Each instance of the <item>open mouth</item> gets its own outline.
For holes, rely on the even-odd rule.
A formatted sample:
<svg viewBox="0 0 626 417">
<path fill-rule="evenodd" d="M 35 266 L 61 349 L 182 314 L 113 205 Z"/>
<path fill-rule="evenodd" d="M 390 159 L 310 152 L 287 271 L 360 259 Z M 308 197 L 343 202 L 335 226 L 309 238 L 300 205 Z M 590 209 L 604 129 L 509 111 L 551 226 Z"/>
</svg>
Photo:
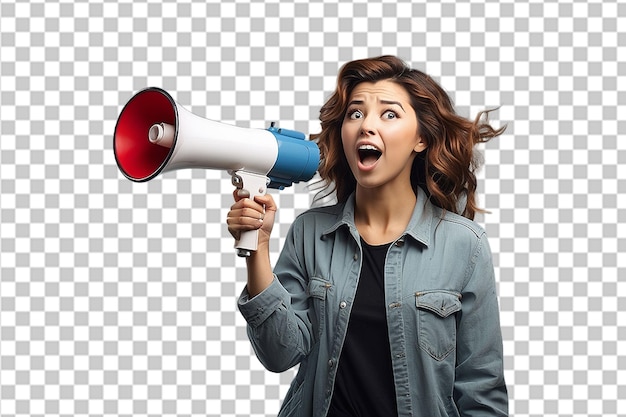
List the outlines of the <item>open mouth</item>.
<svg viewBox="0 0 626 417">
<path fill-rule="evenodd" d="M 383 153 L 375 147 L 371 145 L 363 145 L 358 148 L 358 153 L 360 161 L 364 166 L 370 166 L 377 162 Z"/>
</svg>

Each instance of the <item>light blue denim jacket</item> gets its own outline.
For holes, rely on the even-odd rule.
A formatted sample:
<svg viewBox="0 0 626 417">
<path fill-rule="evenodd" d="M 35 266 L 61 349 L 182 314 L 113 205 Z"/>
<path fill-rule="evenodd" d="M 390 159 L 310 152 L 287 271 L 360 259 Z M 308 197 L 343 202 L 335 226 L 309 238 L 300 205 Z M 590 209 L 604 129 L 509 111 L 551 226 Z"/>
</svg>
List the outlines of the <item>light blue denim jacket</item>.
<svg viewBox="0 0 626 417">
<path fill-rule="evenodd" d="M 390 246 L 385 263 L 385 298 L 398 412 L 398 416 L 508 416 L 508 398 L 503 372 L 503 355 L 496 287 L 490 249 L 484 232 L 475 222 L 442 210 L 430 203 L 423 191 L 419 190 L 417 203 L 406 232 Z M 282 372 L 299 364 L 298 372 L 282 405 L 279 416 L 324 417 L 331 401 L 335 376 L 360 274 L 362 250 L 354 219 L 354 196 L 344 204 L 311 209 L 299 216 L 292 225 L 274 270 L 275 279 L 267 289 L 251 299 L 245 288 L 237 304 L 248 324 L 248 335 L 258 358 L 269 371 Z"/>
</svg>

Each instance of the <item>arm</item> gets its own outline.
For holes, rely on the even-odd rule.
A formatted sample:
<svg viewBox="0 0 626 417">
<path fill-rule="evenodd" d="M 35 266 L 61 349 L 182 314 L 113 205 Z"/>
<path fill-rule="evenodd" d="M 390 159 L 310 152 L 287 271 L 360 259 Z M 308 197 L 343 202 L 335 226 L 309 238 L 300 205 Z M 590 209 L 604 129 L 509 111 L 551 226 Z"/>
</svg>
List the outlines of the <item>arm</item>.
<svg viewBox="0 0 626 417">
<path fill-rule="evenodd" d="M 503 351 L 495 280 L 491 254 L 486 235 L 482 234 L 473 256 L 474 267 L 462 293 L 462 311 L 458 318 L 457 329 L 457 361 L 454 398 L 462 416 L 508 416 L 508 399 L 503 370 Z"/>
<path fill-rule="evenodd" d="M 269 254 L 269 242 L 277 207 L 271 195 L 256 196 L 255 200 L 250 200 L 248 191 L 236 189 L 233 195 L 236 201 L 228 214 L 227 221 L 229 231 L 234 238 L 238 239 L 242 232 L 259 230 L 257 250 L 252 252 L 246 260 L 248 274 L 247 289 L 252 297 L 256 296 L 271 284 L 273 277 Z"/>
<path fill-rule="evenodd" d="M 248 282 L 238 302 L 238 307 L 248 323 L 248 335 L 258 358 L 267 369 L 276 372 L 281 372 L 295 366 L 310 349 L 312 337 L 311 324 L 307 312 L 309 303 L 308 299 L 306 275 L 297 260 L 296 247 L 296 231 L 291 227 L 277 265 L 280 270 L 280 281 L 271 268 L 269 253 L 269 238 L 273 223 L 276 206 L 270 195 L 255 198 L 255 202 L 248 199 L 238 200 L 232 208 L 228 218 L 229 229 L 236 238 L 236 231 L 256 228 L 260 230 L 258 248 L 247 260 Z M 265 214 L 262 221 L 263 205 Z"/>
</svg>

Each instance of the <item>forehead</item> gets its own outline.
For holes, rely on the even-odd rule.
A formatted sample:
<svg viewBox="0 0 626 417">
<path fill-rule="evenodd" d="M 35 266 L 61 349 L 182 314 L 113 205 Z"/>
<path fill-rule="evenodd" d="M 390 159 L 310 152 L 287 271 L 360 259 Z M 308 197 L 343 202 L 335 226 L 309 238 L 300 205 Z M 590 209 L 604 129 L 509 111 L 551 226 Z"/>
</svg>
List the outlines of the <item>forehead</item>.
<svg viewBox="0 0 626 417">
<path fill-rule="evenodd" d="M 398 101 L 402 103 L 410 103 L 410 99 L 408 93 L 404 87 L 394 82 L 387 80 L 383 80 L 376 82 L 361 82 L 355 86 L 350 96 L 351 101 L 357 99 L 361 100 L 365 99 L 370 100 L 389 100 Z"/>
</svg>

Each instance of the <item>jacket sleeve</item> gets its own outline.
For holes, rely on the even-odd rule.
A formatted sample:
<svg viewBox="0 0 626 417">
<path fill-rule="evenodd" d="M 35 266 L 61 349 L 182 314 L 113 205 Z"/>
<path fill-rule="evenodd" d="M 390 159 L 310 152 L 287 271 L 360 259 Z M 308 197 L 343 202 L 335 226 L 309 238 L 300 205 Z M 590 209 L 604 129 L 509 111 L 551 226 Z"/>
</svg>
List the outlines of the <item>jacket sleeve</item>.
<svg viewBox="0 0 626 417">
<path fill-rule="evenodd" d="M 508 396 L 504 376 L 502 339 L 500 326 L 499 311 L 492 258 L 486 235 L 483 233 L 478 242 L 472 258 L 473 269 L 470 265 L 469 274 L 462 295 L 462 310 L 457 319 L 457 358 L 454 398 L 461 416 L 508 416 Z"/>
<path fill-rule="evenodd" d="M 308 288 L 308 279 L 299 258 L 298 248 L 302 245 L 302 236 L 301 223 L 296 220 L 289 231 L 274 271 L 274 280 L 271 285 L 252 299 L 245 288 L 238 302 L 238 307 L 248 324 L 248 336 L 259 360 L 269 371 L 282 372 L 298 364 L 310 350 L 312 343 L 312 326 L 308 314 L 309 305 Z"/>
</svg>

